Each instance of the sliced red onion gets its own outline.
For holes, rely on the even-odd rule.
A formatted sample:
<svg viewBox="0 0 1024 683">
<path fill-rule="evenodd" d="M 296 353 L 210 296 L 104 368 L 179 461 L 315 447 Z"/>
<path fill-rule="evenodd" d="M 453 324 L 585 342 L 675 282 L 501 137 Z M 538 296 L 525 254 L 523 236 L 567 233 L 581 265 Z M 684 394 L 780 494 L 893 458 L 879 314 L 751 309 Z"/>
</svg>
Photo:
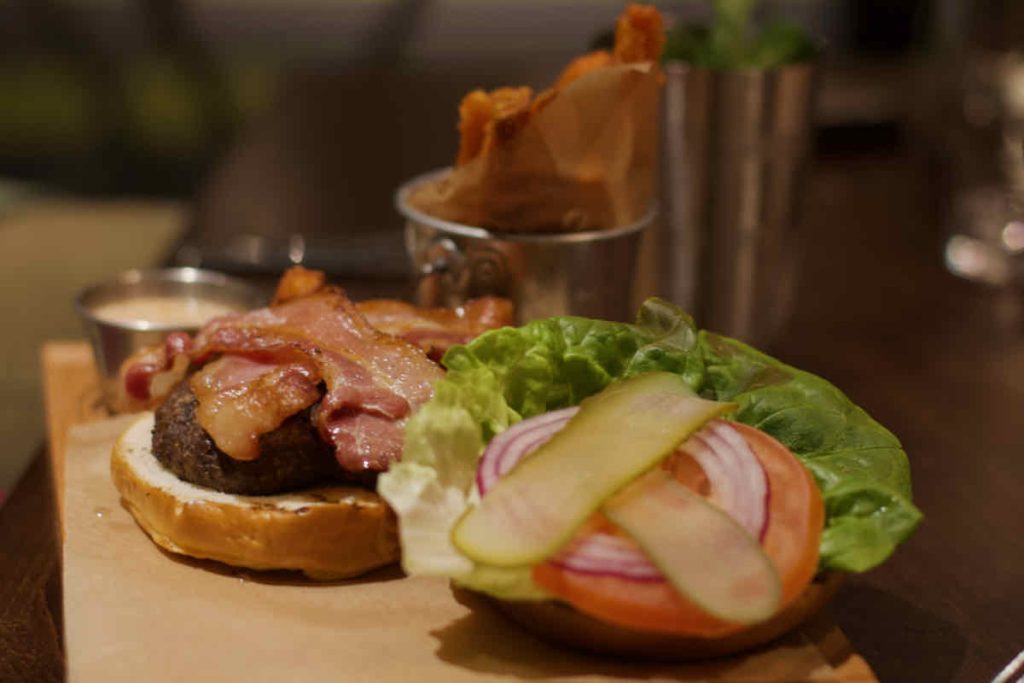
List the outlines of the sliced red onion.
<svg viewBox="0 0 1024 683">
<path fill-rule="evenodd" d="M 744 438 L 724 420 L 713 420 L 682 444 L 680 448 L 693 457 L 702 468 L 711 484 L 713 501 L 731 516 L 752 535 L 762 541 L 767 527 L 768 480 L 762 466 Z"/>
<path fill-rule="evenodd" d="M 510 427 L 491 441 L 485 450 L 478 465 L 476 481 L 480 496 L 484 495 L 500 478 L 506 474 L 525 456 L 540 446 L 561 429 L 578 410 L 578 406 L 550 412 L 520 422 Z"/>
<path fill-rule="evenodd" d="M 661 582 L 665 580 L 662 574 L 632 540 L 605 532 L 588 533 L 575 541 L 553 558 L 551 562 L 562 568 L 585 574 L 604 576 L 617 576 L 633 580 Z"/>
<path fill-rule="evenodd" d="M 683 443 L 679 448 L 695 459 L 707 476 L 711 489 L 711 500 L 753 535 L 762 541 L 768 523 L 769 483 L 763 467 L 744 438 L 725 420 L 712 420 Z M 575 540 L 549 561 L 563 568 L 583 574 L 610 576 L 639 581 L 665 581 L 661 573 L 631 539 L 604 532 L 593 532 Z M 568 422 L 578 409 L 574 407 L 548 413 L 520 422 L 493 439 L 483 453 L 477 472 L 477 487 L 482 496 L 523 458 L 548 440 Z"/>
</svg>

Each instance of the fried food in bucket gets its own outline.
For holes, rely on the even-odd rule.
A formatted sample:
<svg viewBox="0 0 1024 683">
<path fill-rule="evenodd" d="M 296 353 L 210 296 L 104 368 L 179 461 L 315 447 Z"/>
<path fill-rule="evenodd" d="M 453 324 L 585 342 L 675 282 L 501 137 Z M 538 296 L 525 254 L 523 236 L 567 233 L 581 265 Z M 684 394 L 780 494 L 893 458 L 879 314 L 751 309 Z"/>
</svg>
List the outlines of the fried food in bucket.
<svg viewBox="0 0 1024 683">
<path fill-rule="evenodd" d="M 665 40 L 661 16 L 653 6 L 629 5 L 617 22 L 614 50 L 589 52 L 569 62 L 552 87 L 535 94 L 530 87 L 503 87 L 489 91 L 473 90 L 459 104 L 460 141 L 455 167 L 449 174 L 414 189 L 408 200 L 423 212 L 450 221 L 502 231 L 553 231 L 611 229 L 636 222 L 653 202 L 661 74 L 658 62 Z"/>
<path fill-rule="evenodd" d="M 615 36 L 614 57 L 619 63 L 626 63 L 648 61 L 657 61 L 661 56 L 666 40 L 661 14 L 652 6 L 630 5 L 617 21 Z"/>
<path fill-rule="evenodd" d="M 466 95 L 460 104 L 460 147 L 457 162 L 460 166 L 470 161 L 485 150 L 493 147 L 499 140 L 512 138 L 528 122 L 531 112 L 532 89 L 526 86 L 517 88 L 509 87 L 500 88 L 487 93 L 482 90 L 476 90 Z"/>
<path fill-rule="evenodd" d="M 541 92 L 531 103 L 532 89 L 528 87 L 503 87 L 487 92 L 480 89 L 471 92 L 465 96 L 459 106 L 460 145 L 456 164 L 462 166 L 494 146 L 501 140 L 511 139 L 526 125 L 532 115 L 536 113 L 560 91 L 577 79 L 596 70 L 618 64 L 659 60 L 665 41 L 665 36 L 661 15 L 654 6 L 629 5 L 616 23 L 614 54 L 606 50 L 599 50 L 577 57 L 563 71 L 552 88 Z"/>
</svg>

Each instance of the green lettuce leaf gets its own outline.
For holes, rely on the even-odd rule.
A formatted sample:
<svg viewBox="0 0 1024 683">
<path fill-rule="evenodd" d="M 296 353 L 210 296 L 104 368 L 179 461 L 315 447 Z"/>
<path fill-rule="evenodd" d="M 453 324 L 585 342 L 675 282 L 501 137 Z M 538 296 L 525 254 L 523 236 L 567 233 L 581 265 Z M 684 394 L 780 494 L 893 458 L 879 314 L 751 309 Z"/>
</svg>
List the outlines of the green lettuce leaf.
<svg viewBox="0 0 1024 683">
<path fill-rule="evenodd" d="M 448 375 L 435 385 L 435 396 L 409 421 L 402 462 L 380 477 L 379 491 L 398 513 L 403 547 L 403 565 L 408 573 L 450 576 L 459 584 L 506 599 L 541 599 L 547 596 L 531 581 L 529 568 L 494 568 L 471 561 L 451 544 L 450 530 L 467 509 L 478 502 L 474 481 L 477 461 L 486 443 L 518 420 L 578 403 L 617 380 L 647 371 L 677 372 L 693 389 L 705 397 L 739 404 L 735 419 L 762 429 L 789 447 L 808 467 L 822 490 L 827 516 L 821 547 L 821 565 L 830 568 L 861 572 L 882 562 L 913 530 L 921 517 L 910 501 L 909 466 L 897 439 L 825 380 L 786 365 L 739 342 L 695 329 L 692 319 L 678 308 L 655 298 L 644 303 L 635 325 L 571 317 L 558 317 L 488 332 L 465 346 L 454 347 L 443 357 Z"/>
<path fill-rule="evenodd" d="M 912 505 L 909 464 L 897 438 L 853 403 L 833 385 L 812 374 L 792 368 L 740 342 L 702 331 L 697 337 L 706 375 L 699 392 L 707 397 L 738 402 L 737 420 L 758 428 L 780 441 L 799 457 L 818 482 L 826 507 L 826 524 L 821 543 L 821 566 L 856 572 L 868 570 L 888 558 L 897 544 L 906 539 L 919 523 L 922 514 Z"/>
</svg>

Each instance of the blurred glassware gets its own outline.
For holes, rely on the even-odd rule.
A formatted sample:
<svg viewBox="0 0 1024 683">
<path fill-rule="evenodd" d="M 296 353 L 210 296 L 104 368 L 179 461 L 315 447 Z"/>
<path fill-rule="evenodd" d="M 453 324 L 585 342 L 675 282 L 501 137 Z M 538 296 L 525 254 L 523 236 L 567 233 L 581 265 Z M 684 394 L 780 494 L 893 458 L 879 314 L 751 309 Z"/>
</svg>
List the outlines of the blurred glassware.
<svg viewBox="0 0 1024 683">
<path fill-rule="evenodd" d="M 1001 187 L 981 186 L 960 191 L 954 198 L 952 216 L 944 253 L 946 266 L 954 275 L 996 286 L 1024 285 L 1024 194 Z"/>
<path fill-rule="evenodd" d="M 768 344 L 791 313 L 802 248 L 798 215 L 810 142 L 812 104 L 816 69 L 813 63 L 792 64 L 773 69 L 708 70 L 679 63 L 666 64 L 664 137 L 665 159 L 664 187 L 665 225 L 662 243 L 662 290 L 675 302 L 692 312 L 701 326 L 759 345 Z"/>
<path fill-rule="evenodd" d="M 950 272 L 961 277 L 999 287 L 1024 285 L 1024 54 L 1017 53 L 975 55 L 966 65 L 957 95 L 961 108 L 960 119 L 962 131 L 948 133 L 952 139 L 951 150 L 956 177 L 949 222 L 946 226 L 945 263 Z"/>
<path fill-rule="evenodd" d="M 1001 161 L 1009 182 L 1014 191 L 1024 195 L 1024 53 L 1012 53 L 1005 56 L 1000 71 L 1002 115 L 1002 138 Z"/>
</svg>

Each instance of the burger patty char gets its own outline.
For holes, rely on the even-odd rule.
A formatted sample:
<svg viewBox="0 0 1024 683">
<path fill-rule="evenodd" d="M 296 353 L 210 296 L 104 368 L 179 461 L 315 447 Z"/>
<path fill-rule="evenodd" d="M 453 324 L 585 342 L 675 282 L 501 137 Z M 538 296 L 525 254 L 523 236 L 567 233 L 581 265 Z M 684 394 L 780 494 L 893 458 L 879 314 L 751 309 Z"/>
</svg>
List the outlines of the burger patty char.
<svg viewBox="0 0 1024 683">
<path fill-rule="evenodd" d="M 222 452 L 196 420 L 197 400 L 186 379 L 179 383 L 156 411 L 152 440 L 153 453 L 160 462 L 180 478 L 193 484 L 228 493 L 262 495 L 286 492 L 332 481 L 354 478 L 346 476 L 338 464 L 332 448 L 320 438 L 311 418 L 311 408 L 287 418 L 278 429 L 259 436 L 260 456 L 252 461 L 236 460 Z"/>
</svg>

